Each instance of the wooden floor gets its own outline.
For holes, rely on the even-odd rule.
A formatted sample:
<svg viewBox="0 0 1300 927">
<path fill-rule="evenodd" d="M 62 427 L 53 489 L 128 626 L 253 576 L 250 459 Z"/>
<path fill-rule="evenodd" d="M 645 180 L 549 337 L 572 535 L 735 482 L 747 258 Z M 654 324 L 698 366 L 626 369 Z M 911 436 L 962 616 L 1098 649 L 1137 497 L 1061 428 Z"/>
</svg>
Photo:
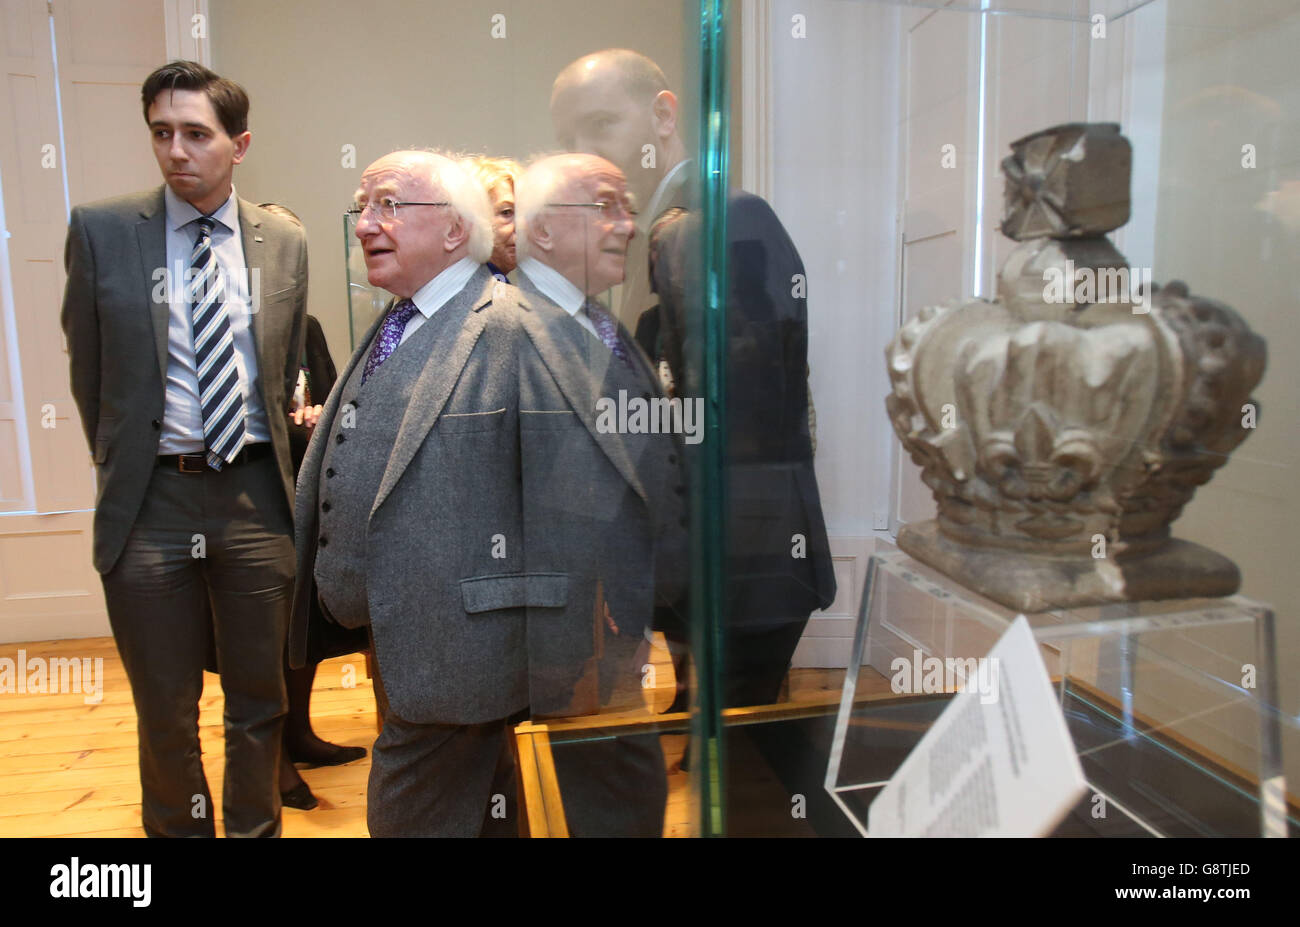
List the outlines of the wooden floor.
<svg viewBox="0 0 1300 927">
<path fill-rule="evenodd" d="M 21 648 L 28 658 L 103 658 L 102 701 L 88 705 L 84 694 L 0 694 L 0 837 L 63 836 L 142 836 L 135 714 L 127 680 L 111 637 L 4 645 L 0 656 L 14 659 Z M 322 662 L 318 670 L 311 706 L 313 728 L 327 742 L 367 747 L 367 757 L 346 766 L 301 771 L 321 805 L 312 811 L 284 810 L 283 833 L 285 837 L 366 836 L 365 795 L 376 725 L 373 689 L 360 654 Z M 200 703 L 200 743 L 220 834 L 221 796 L 224 765 L 223 698 L 218 677 L 207 673 Z M 685 735 L 666 735 L 662 738 L 668 775 L 669 793 L 664 836 L 687 836 L 690 831 L 686 799 L 689 776 L 678 767 L 689 738 Z M 794 670 L 789 683 L 791 700 L 816 699 L 840 688 L 843 670 Z M 646 714 L 661 712 L 673 699 L 671 662 L 664 647 L 649 650 L 659 686 L 645 691 Z M 345 689 L 345 677 L 354 683 Z"/>
</svg>

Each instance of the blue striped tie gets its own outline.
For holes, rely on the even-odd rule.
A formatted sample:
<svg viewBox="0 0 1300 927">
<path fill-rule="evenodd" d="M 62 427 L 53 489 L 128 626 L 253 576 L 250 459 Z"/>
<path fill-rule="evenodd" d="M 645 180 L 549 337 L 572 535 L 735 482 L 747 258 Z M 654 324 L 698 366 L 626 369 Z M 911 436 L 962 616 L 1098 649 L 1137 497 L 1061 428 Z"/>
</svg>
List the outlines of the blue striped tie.
<svg viewBox="0 0 1300 927">
<path fill-rule="evenodd" d="M 228 313 L 223 299 L 224 279 L 212 250 L 211 236 L 216 222 L 210 217 L 201 217 L 197 222 L 199 233 L 190 260 L 191 276 L 186 286 L 185 297 L 191 309 L 193 341 L 208 465 L 217 470 L 232 460 L 245 442 L 245 407 Z"/>
</svg>

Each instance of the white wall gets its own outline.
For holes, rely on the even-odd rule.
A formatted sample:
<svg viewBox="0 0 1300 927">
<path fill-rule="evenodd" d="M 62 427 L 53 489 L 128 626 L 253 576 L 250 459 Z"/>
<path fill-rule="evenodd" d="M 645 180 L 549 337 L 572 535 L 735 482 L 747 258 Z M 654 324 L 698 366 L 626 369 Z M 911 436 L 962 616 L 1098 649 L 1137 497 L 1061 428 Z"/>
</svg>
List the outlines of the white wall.
<svg viewBox="0 0 1300 927">
<path fill-rule="evenodd" d="M 290 207 L 305 221 L 310 249 L 310 312 L 321 320 L 335 363 L 341 367 L 349 355 L 342 219 L 364 167 L 383 154 L 400 147 L 431 147 L 522 157 L 556 148 L 548 111 L 551 82 L 561 68 L 581 55 L 608 47 L 629 47 L 657 60 L 673 87 L 683 86 L 687 30 L 682 4 L 613 0 L 596 4 L 574 0 L 484 2 L 480 0 L 276 0 L 210 0 L 213 69 L 240 82 L 250 92 L 252 147 L 234 179 L 241 195 L 256 202 L 275 201 Z M 504 14 L 505 38 L 493 38 L 493 14 Z M 355 166 L 344 166 L 344 145 L 355 146 Z"/>
<path fill-rule="evenodd" d="M 1300 247 L 1300 69 L 1295 56 L 1300 44 L 1300 3 L 1295 0 L 1253 0 L 1249 4 L 1218 0 L 1179 0 L 1168 4 L 1159 185 L 1156 196 L 1154 280 L 1184 279 L 1193 292 L 1230 304 L 1268 344 L 1269 366 L 1255 395 L 1261 408 L 1257 430 L 1198 494 L 1174 526 L 1175 535 L 1204 544 L 1232 558 L 1242 570 L 1244 594 L 1273 604 L 1278 614 L 1277 656 L 1281 674 L 1281 701 L 1290 725 L 1284 745 L 1293 794 L 1300 779 L 1300 606 L 1295 564 L 1300 521 L 1300 490 L 1295 479 L 1300 458 L 1300 373 L 1294 361 L 1300 349 L 1300 289 L 1295 270 Z M 1242 145 L 1255 145 L 1256 167 L 1243 167 Z"/>
<path fill-rule="evenodd" d="M 878 530 L 888 527 L 891 435 L 883 400 L 888 384 L 883 352 L 895 326 L 898 148 L 899 9 L 889 5 L 778 0 L 770 5 L 769 34 L 772 157 L 770 202 L 799 250 L 807 273 L 810 381 L 817 414 L 817 475 L 839 586 L 836 603 L 813 618 L 795 659 L 797 665 L 845 665 L 866 566 Z"/>
<path fill-rule="evenodd" d="M 7 90 L 0 100 L 0 171 L 4 202 L 0 214 L 8 239 L 0 250 L 0 508 L 0 633 L 0 642 L 99 636 L 110 632 L 99 579 L 91 564 L 91 524 L 95 487 L 90 456 L 70 389 L 68 359 L 58 318 L 64 280 L 63 252 L 68 206 L 161 183 L 138 102 L 140 82 L 168 55 L 165 5 L 177 11 L 181 0 L 65 0 L 51 8 L 42 0 L 1 0 L 0 11 L 0 62 Z"/>
</svg>

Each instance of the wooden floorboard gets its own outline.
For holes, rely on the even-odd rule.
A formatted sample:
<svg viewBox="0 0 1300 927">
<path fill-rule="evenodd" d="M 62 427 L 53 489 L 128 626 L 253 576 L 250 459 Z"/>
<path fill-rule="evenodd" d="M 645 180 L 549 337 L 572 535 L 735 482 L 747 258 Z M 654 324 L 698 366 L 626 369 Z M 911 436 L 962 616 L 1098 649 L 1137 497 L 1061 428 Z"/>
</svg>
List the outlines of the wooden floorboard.
<svg viewBox="0 0 1300 927">
<path fill-rule="evenodd" d="M 67 694 L 7 693 L 0 701 L 0 837 L 142 837 L 135 712 L 126 676 L 111 637 L 7 645 L 3 655 L 13 659 L 21 649 L 27 658 L 102 660 L 102 671 L 95 674 L 103 692 L 97 699 L 82 692 Z M 365 794 L 376 727 L 373 689 L 360 654 L 322 662 L 317 672 L 311 706 L 313 728 L 319 736 L 333 743 L 366 747 L 368 756 L 347 766 L 300 770 L 321 805 L 312 811 L 284 810 L 283 833 L 286 837 L 366 837 Z M 224 766 L 223 696 L 218 675 L 206 674 L 199 704 L 199 739 L 216 818 L 221 833 L 221 789 Z M 664 836 L 689 837 L 689 775 L 679 767 L 689 739 L 685 734 L 662 735 L 669 787 Z M 610 715 L 651 717 L 672 701 L 674 680 L 666 649 L 657 646 L 650 653 L 659 686 L 644 692 L 645 707 Z M 789 696 L 792 701 L 811 700 L 838 689 L 844 672 L 831 670 L 797 670 L 790 673 Z"/>
</svg>

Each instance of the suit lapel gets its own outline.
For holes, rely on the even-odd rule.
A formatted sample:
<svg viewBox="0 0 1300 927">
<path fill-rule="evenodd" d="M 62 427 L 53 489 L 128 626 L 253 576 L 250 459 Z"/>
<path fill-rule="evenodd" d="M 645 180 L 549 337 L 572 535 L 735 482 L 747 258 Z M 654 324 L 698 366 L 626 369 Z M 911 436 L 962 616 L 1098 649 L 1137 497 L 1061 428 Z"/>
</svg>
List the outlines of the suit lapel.
<svg viewBox="0 0 1300 927">
<path fill-rule="evenodd" d="M 604 432 L 596 427 L 596 402 L 602 397 L 600 385 L 609 381 L 608 374 L 618 363 L 610 352 L 606 369 L 598 370 L 589 367 L 584 363 L 591 354 L 589 333 L 562 308 L 556 305 L 540 292 L 524 273 L 519 272 L 520 287 L 528 296 L 526 305 L 534 311 L 523 313 L 523 327 L 570 406 L 619 473 L 645 502 L 649 500 L 621 434 L 614 432 Z M 616 395 L 607 398 L 618 401 Z"/>
<path fill-rule="evenodd" d="M 408 405 L 371 510 L 371 516 L 378 509 L 401 477 L 439 417 L 485 326 L 482 311 L 491 305 L 496 281 L 485 267 L 480 267 L 462 290 L 436 313 L 463 317 L 463 323 L 445 325 L 436 335 L 423 368 L 412 389 Z"/>
<path fill-rule="evenodd" d="M 250 204 L 236 197 L 239 224 L 250 299 L 251 329 L 259 366 L 263 405 L 266 406 L 265 390 L 269 375 L 276 371 L 285 371 L 283 357 L 279 361 L 269 356 L 265 335 L 265 305 L 262 298 L 267 288 L 263 276 L 265 269 L 264 242 L 260 219 L 250 215 L 251 211 Z"/>
<path fill-rule="evenodd" d="M 152 203 L 140 211 L 142 219 L 136 226 L 137 237 L 144 283 L 143 292 L 150 294 L 150 309 L 155 341 L 156 355 L 161 381 L 165 385 L 169 350 L 170 294 L 165 292 L 162 300 L 154 298 L 159 282 L 155 275 L 157 268 L 165 268 L 167 275 L 171 275 L 175 269 L 167 267 L 166 236 L 166 212 L 162 188 L 160 187 Z M 185 268 L 181 267 L 182 281 Z"/>
<path fill-rule="evenodd" d="M 388 306 L 374 321 L 355 349 L 344 370 L 336 380 L 336 388 L 332 390 L 323 405 L 322 413 L 308 446 L 300 469 L 299 484 L 302 489 L 296 493 L 295 526 L 315 525 L 315 508 L 318 492 L 320 469 L 327 441 L 340 405 L 343 385 L 348 381 L 357 365 L 362 362 L 369 350 L 371 342 L 388 311 Z M 308 536 L 313 529 L 308 528 Z"/>
</svg>

